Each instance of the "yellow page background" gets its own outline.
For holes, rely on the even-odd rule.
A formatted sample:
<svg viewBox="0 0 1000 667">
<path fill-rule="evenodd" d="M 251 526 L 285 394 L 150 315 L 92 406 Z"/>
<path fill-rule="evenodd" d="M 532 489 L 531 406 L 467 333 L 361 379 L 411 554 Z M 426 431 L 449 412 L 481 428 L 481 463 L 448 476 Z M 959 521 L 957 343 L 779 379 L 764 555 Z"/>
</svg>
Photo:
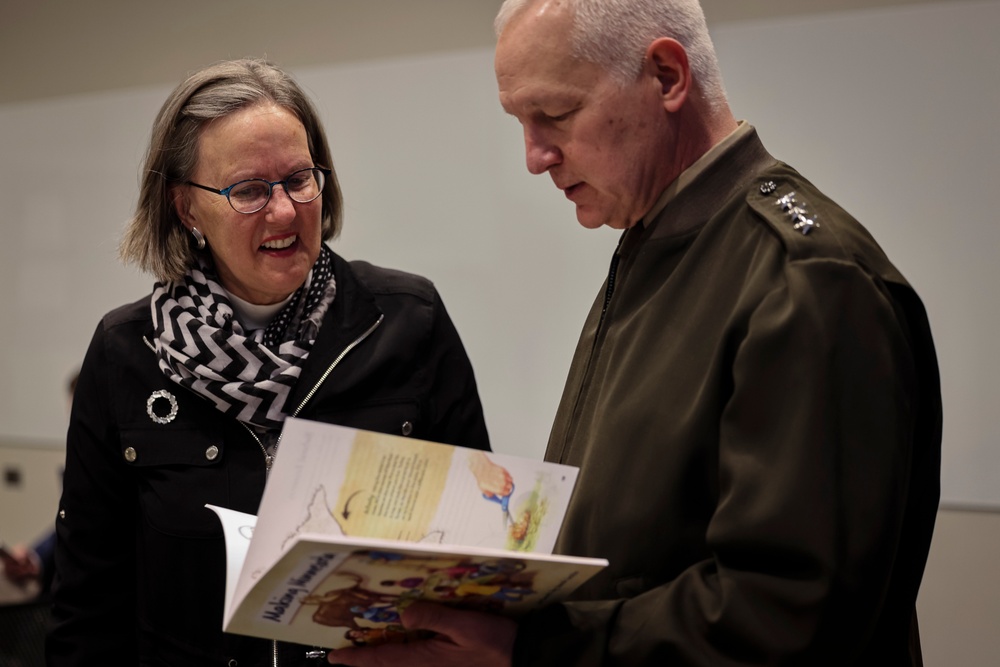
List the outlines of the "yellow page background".
<svg viewBox="0 0 1000 667">
<path fill-rule="evenodd" d="M 428 447 L 418 441 L 394 440 L 388 443 L 385 437 L 367 432 L 357 432 L 348 465 L 350 473 L 341 487 L 335 510 L 341 514 L 338 520 L 345 534 L 414 541 L 422 539 L 429 531 L 430 523 L 437 510 L 450 469 L 453 450 L 442 447 Z"/>
</svg>

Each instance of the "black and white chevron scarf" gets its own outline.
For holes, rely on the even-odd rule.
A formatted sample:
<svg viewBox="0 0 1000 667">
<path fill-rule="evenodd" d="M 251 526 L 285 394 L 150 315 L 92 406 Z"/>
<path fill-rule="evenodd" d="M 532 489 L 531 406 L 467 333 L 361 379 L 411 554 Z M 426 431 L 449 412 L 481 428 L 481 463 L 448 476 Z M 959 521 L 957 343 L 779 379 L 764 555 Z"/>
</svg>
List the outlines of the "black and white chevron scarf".
<svg viewBox="0 0 1000 667">
<path fill-rule="evenodd" d="M 226 415 L 265 429 L 280 428 L 287 414 L 285 403 L 301 372 L 336 290 L 332 267 L 332 252 L 323 244 L 319 257 L 305 282 L 265 329 L 247 336 L 211 263 L 201 259 L 199 267 L 190 269 L 182 281 L 166 284 L 157 282 L 154 287 L 151 304 L 155 334 L 153 346 L 159 358 L 159 368 L 173 381 L 205 397 Z"/>
</svg>

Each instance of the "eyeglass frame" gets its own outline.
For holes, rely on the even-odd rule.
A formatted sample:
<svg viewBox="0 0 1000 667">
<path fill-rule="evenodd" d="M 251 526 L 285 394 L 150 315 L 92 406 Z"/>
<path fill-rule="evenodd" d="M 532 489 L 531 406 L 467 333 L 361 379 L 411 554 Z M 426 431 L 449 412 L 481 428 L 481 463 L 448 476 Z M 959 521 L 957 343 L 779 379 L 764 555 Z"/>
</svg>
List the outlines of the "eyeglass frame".
<svg viewBox="0 0 1000 667">
<path fill-rule="evenodd" d="M 273 194 L 274 186 L 281 185 L 292 203 L 309 203 L 321 197 L 326 184 L 326 178 L 332 175 L 332 169 L 327 168 L 316 165 L 312 167 L 300 169 L 293 172 L 284 179 L 271 182 L 261 178 L 243 179 L 223 189 L 218 189 L 196 183 L 189 180 L 184 181 L 184 184 L 190 185 L 212 193 L 224 196 L 232 209 L 239 214 L 250 215 L 256 213 L 264 209 L 270 201 Z M 237 186 L 252 181 L 262 182 L 268 184 L 268 195 L 260 207 L 252 211 L 239 211 L 230 199 L 230 192 Z M 300 201 L 293 198 L 289 192 L 287 184 L 292 177 L 304 171 L 318 171 L 324 175 L 324 183 L 316 196 L 308 200 Z"/>
</svg>

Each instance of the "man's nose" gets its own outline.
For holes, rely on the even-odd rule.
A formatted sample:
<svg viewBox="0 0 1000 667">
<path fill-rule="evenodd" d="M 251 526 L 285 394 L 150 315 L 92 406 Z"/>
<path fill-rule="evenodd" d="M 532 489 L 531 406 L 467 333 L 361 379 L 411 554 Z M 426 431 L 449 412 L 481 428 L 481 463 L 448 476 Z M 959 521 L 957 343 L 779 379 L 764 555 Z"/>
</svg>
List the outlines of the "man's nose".
<svg viewBox="0 0 1000 667">
<path fill-rule="evenodd" d="M 524 133 L 527 169 L 531 173 L 536 175 L 544 173 L 562 161 L 562 154 L 560 149 L 553 143 L 547 140 L 538 133 L 526 128 Z"/>
</svg>

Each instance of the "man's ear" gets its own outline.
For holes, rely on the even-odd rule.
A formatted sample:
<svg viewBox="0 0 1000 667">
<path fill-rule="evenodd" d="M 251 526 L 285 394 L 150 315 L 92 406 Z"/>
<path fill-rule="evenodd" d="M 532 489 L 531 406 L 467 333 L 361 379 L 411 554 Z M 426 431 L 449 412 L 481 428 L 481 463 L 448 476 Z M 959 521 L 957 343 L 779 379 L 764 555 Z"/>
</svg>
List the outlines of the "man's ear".
<svg viewBox="0 0 1000 667">
<path fill-rule="evenodd" d="M 178 217 L 184 226 L 190 231 L 196 224 L 191 208 L 190 199 L 183 186 L 171 186 L 168 192 L 168 195 Z"/>
<path fill-rule="evenodd" d="M 680 43 L 673 39 L 664 37 L 652 41 L 647 50 L 645 62 L 651 73 L 658 80 L 664 108 L 671 113 L 678 111 L 684 104 L 690 91 L 692 82 L 688 57 L 685 49 Z"/>
</svg>

